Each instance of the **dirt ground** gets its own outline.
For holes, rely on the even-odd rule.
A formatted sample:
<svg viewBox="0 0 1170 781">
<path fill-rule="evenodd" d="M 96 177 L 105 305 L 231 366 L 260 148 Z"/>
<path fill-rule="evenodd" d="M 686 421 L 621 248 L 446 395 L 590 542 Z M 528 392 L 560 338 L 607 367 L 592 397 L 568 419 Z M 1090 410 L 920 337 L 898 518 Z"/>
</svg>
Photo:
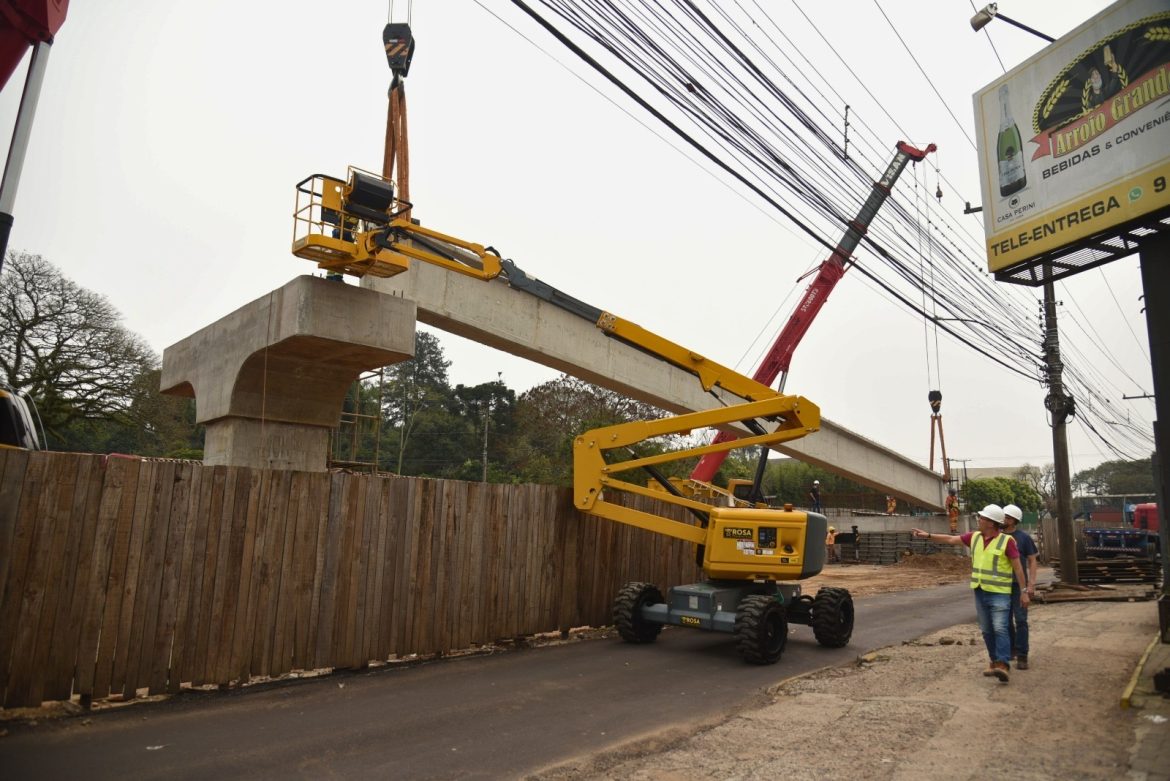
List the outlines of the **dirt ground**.
<svg viewBox="0 0 1170 781">
<path fill-rule="evenodd" d="M 820 575 L 801 582 L 804 593 L 813 594 L 822 586 L 845 587 L 855 598 L 884 593 L 909 590 L 967 581 L 970 576 L 970 560 L 964 556 L 938 554 L 923 556 L 907 556 L 895 565 L 875 565 L 863 564 L 829 565 Z"/>
<path fill-rule="evenodd" d="M 642 781 L 787 779 L 893 779 L 904 781 L 947 779 L 1145 779 L 1155 777 L 1127 772 L 1136 731 L 1144 728 L 1139 712 L 1120 708 L 1120 699 L 1137 662 L 1157 630 L 1157 612 L 1153 602 L 1080 602 L 1038 604 L 1031 612 L 1031 669 L 1014 672 L 1007 686 L 980 674 L 988 660 L 976 625 L 960 625 L 902 645 L 859 656 L 855 663 L 783 681 L 770 690 L 770 705 L 730 715 L 718 724 L 660 734 L 538 774 L 543 779 L 633 779 Z M 970 567 L 963 557 L 927 556 L 884 567 L 861 565 L 833 566 L 807 583 L 806 594 L 823 585 L 846 586 L 857 596 L 965 581 Z M 1028 746 L 1025 753 L 1000 751 L 1005 742 Z"/>
</svg>

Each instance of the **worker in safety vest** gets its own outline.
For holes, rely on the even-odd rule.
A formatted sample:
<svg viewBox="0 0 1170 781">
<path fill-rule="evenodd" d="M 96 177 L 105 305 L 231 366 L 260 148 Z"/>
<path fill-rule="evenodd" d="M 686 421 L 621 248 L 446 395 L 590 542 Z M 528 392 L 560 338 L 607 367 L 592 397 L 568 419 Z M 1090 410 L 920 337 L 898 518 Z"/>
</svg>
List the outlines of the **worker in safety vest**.
<svg viewBox="0 0 1170 781">
<path fill-rule="evenodd" d="M 826 544 L 829 561 L 839 563 L 840 559 L 839 547 L 836 542 L 837 533 L 835 527 L 829 526 L 826 538 Z"/>
<path fill-rule="evenodd" d="M 990 664 L 983 674 L 1005 683 L 1009 680 L 1011 645 L 1008 626 L 1011 603 L 1013 575 L 1021 583 L 1026 582 L 1021 564 L 1019 550 L 1013 537 L 1003 532 L 1005 521 L 1004 511 L 997 505 L 989 504 L 978 513 L 979 531 L 956 535 L 933 534 L 921 529 L 912 529 L 912 536 L 946 544 L 967 546 L 971 551 L 972 559 L 971 587 L 974 593 L 979 624 L 990 659 Z M 1026 608 L 1030 601 L 1029 593 L 1024 590 L 1021 594 L 1021 605 Z"/>
<path fill-rule="evenodd" d="M 893 515 L 896 510 L 896 498 L 891 495 L 886 495 L 886 513 L 889 515 Z"/>
<path fill-rule="evenodd" d="M 950 488 L 945 503 L 945 507 L 948 518 L 951 535 L 958 535 L 959 503 L 956 489 Z"/>
</svg>

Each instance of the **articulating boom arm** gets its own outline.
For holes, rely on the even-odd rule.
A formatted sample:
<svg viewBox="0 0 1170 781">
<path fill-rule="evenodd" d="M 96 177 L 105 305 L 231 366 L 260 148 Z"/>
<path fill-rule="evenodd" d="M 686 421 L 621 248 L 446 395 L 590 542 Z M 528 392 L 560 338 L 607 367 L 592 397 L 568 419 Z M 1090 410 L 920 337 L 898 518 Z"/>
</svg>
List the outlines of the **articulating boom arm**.
<svg viewBox="0 0 1170 781">
<path fill-rule="evenodd" d="M 768 445 L 800 438 L 819 429 L 820 415 L 818 406 L 802 397 L 774 395 L 763 400 L 650 421 L 637 421 L 591 430 L 577 437 L 574 442 L 574 503 L 579 510 L 657 533 L 700 544 L 706 540 L 706 531 L 701 527 L 622 506 L 605 499 L 604 490 L 622 491 L 697 510 L 711 510 L 708 504 L 665 493 L 616 478 L 618 473 L 695 456 L 753 446 Z M 606 463 L 604 452 L 619 448 L 626 448 L 651 438 L 688 432 L 694 429 L 756 419 L 777 421 L 777 427 L 771 432 L 746 438 L 668 452 L 621 462 Z"/>
</svg>

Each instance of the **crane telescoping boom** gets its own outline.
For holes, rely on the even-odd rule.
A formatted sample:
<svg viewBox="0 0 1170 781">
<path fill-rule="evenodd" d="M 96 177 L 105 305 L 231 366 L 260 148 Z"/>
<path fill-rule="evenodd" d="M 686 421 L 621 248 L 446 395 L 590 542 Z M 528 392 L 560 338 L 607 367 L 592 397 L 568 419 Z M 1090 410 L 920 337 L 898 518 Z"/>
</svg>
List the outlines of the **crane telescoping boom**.
<svg viewBox="0 0 1170 781">
<path fill-rule="evenodd" d="M 778 390 L 783 392 L 793 353 L 839 280 L 845 273 L 852 254 L 867 231 L 873 218 L 889 196 L 895 183 L 909 162 L 919 162 L 938 148 L 932 143 L 922 150 L 900 141 L 897 145 L 897 152 L 881 178 L 873 184 L 871 193 L 831 254 L 820 266 L 815 277 L 762 361 L 752 378 L 758 382 L 770 386 L 780 377 Z M 727 455 L 727 451 L 716 451 L 703 456 L 691 473 L 690 479 L 710 483 Z M 712 444 L 724 443 L 735 436 L 720 431 Z"/>
</svg>

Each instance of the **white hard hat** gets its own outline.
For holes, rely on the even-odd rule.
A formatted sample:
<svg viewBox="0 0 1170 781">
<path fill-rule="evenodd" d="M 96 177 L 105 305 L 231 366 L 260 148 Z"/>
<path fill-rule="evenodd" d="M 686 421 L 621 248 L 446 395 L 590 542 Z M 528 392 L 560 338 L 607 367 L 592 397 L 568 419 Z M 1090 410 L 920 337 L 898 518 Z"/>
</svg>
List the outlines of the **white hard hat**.
<svg viewBox="0 0 1170 781">
<path fill-rule="evenodd" d="M 814 480 L 813 483 L 815 485 L 819 485 L 820 481 L 818 480 Z"/>
<path fill-rule="evenodd" d="M 987 519 L 1000 526 L 1004 525 L 1004 510 L 997 505 L 993 504 L 989 504 L 979 511 L 978 515 Z"/>
<path fill-rule="evenodd" d="M 1004 515 L 1012 518 L 1019 522 L 1022 518 L 1022 509 L 1012 503 L 1003 508 Z"/>
</svg>

